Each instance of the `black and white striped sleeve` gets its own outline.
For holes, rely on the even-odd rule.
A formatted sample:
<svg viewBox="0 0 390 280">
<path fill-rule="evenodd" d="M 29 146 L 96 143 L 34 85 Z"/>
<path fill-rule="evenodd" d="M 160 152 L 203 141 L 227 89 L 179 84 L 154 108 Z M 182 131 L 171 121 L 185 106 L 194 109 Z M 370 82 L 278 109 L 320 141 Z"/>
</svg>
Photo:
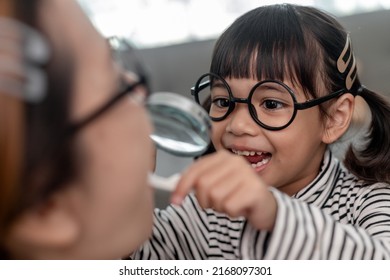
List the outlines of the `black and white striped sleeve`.
<svg viewBox="0 0 390 280">
<path fill-rule="evenodd" d="M 278 203 L 278 209 L 276 222 L 273 231 L 268 233 L 260 232 L 246 224 L 244 229 L 240 246 L 241 255 L 245 259 L 363 259 L 390 259 L 390 188 L 386 185 L 380 186 L 363 188 L 359 193 L 353 207 L 352 224 L 339 221 L 322 209 L 286 195 L 275 189 L 271 189 Z M 259 237 L 266 241 L 258 241 Z"/>
<path fill-rule="evenodd" d="M 196 199 L 192 194 L 186 197 L 182 206 L 178 207 L 174 206 L 169 206 L 165 210 L 156 209 L 154 215 L 154 224 L 152 236 L 141 248 L 130 256 L 131 259 L 179 259 L 183 260 L 188 259 L 235 259 L 239 258 L 239 241 L 242 233 L 243 219 L 229 219 L 226 215 L 217 213 L 210 209 L 203 210 L 198 204 Z"/>
</svg>

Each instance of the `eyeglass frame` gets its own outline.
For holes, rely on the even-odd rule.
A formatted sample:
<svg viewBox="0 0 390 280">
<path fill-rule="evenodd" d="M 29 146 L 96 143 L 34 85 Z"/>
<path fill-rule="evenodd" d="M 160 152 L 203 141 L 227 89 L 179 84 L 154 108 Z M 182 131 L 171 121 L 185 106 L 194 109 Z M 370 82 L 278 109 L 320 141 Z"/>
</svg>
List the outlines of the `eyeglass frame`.
<svg viewBox="0 0 390 280">
<path fill-rule="evenodd" d="M 249 93 L 247 98 L 235 98 L 229 85 L 224 78 L 216 74 L 210 72 L 204 74 L 200 76 L 195 84 L 191 89 L 191 94 L 195 99 L 198 104 L 202 105 L 199 99 L 199 92 L 204 89 L 210 85 L 210 80 L 200 83 L 205 77 L 210 76 L 214 77 L 221 81 L 228 91 L 230 104 L 228 109 L 224 116 L 216 118 L 217 117 L 209 117 L 214 121 L 221 121 L 225 119 L 235 108 L 236 103 L 246 103 L 248 107 L 248 110 L 253 120 L 259 125 L 265 129 L 273 131 L 281 130 L 289 126 L 294 120 L 296 116 L 298 110 L 303 110 L 308 109 L 321 104 L 332 99 L 340 96 L 348 92 L 347 88 L 343 88 L 339 90 L 318 98 L 305 101 L 306 102 L 298 103 L 294 92 L 291 88 L 281 81 L 270 79 L 263 80 L 256 83 L 251 89 Z M 261 85 L 269 82 L 276 83 L 284 88 L 291 96 L 293 100 L 294 106 L 294 111 L 292 115 L 290 120 L 284 125 L 279 127 L 275 127 L 267 125 L 261 122 L 258 118 L 255 109 L 250 109 L 254 106 L 251 102 L 252 97 L 256 89 Z"/>
<path fill-rule="evenodd" d="M 124 89 L 120 90 L 119 92 L 115 94 L 107 101 L 102 105 L 96 109 L 82 120 L 70 125 L 67 131 L 67 135 L 71 135 L 82 129 L 84 127 L 107 111 L 120 100 L 125 96 L 132 93 L 138 86 L 147 86 L 147 80 L 145 76 L 140 75 L 138 80 L 132 83 L 127 82 L 126 79 L 122 78 L 121 81 L 124 85 Z"/>
</svg>

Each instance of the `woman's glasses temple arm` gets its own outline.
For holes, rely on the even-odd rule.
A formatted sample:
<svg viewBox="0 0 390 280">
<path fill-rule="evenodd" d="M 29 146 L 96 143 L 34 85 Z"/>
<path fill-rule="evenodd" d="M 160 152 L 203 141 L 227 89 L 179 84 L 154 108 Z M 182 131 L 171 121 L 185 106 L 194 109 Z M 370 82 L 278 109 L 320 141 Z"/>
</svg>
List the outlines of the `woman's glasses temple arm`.
<svg viewBox="0 0 390 280">
<path fill-rule="evenodd" d="M 68 129 L 67 132 L 68 135 L 71 135 L 78 131 L 85 126 L 102 114 L 108 110 L 111 107 L 119 100 L 137 87 L 141 85 L 144 85 L 146 82 L 145 78 L 141 77 L 140 77 L 139 81 L 136 82 L 132 84 L 126 86 L 126 88 L 121 91 L 110 99 L 109 98 L 108 102 L 103 105 L 95 111 L 93 112 L 82 120 L 74 124 L 71 124 Z"/>
</svg>

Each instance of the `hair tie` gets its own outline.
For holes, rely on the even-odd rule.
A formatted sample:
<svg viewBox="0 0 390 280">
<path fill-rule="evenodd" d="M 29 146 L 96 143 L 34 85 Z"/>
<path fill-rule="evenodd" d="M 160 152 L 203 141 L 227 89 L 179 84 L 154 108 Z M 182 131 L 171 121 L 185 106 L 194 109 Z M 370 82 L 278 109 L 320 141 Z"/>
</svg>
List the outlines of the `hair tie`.
<svg viewBox="0 0 390 280">
<path fill-rule="evenodd" d="M 359 96 L 363 97 L 362 92 L 363 94 L 363 91 L 367 88 L 363 85 L 360 85 L 356 92 L 355 96 Z"/>
</svg>

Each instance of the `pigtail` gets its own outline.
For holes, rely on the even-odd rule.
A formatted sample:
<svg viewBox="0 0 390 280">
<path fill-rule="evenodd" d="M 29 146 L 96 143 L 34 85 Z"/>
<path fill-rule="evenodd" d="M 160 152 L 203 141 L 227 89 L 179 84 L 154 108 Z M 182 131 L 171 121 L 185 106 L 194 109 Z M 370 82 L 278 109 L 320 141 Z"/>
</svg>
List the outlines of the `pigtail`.
<svg viewBox="0 0 390 280">
<path fill-rule="evenodd" d="M 365 147 L 361 147 L 358 149 L 351 144 L 345 156 L 344 162 L 345 166 L 355 175 L 359 178 L 369 182 L 385 182 L 390 183 L 390 103 L 382 96 L 363 87 L 362 86 L 358 93 L 360 96 L 364 98 L 370 109 L 372 116 L 371 126 L 364 140 L 366 144 Z"/>
</svg>

